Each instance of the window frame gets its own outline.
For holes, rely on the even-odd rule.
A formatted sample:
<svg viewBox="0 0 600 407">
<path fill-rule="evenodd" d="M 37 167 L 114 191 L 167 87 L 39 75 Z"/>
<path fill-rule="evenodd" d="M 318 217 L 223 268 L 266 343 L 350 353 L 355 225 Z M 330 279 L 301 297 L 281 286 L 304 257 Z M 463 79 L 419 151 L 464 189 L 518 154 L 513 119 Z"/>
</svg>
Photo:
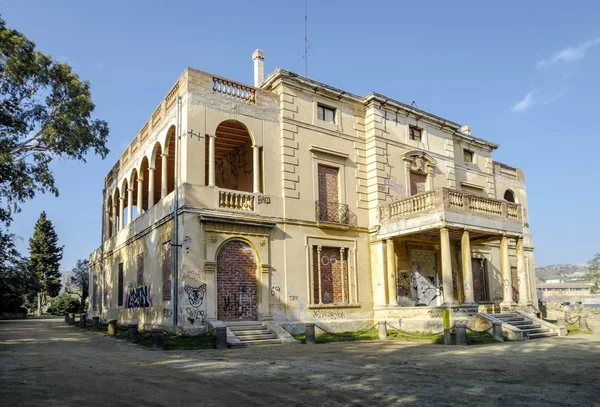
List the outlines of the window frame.
<svg viewBox="0 0 600 407">
<path fill-rule="evenodd" d="M 408 135 L 410 140 L 422 143 L 423 141 L 423 129 L 417 126 L 409 125 L 409 133 Z M 418 139 L 413 137 L 414 135 L 414 130 L 417 130 L 419 133 L 419 137 Z"/>
<path fill-rule="evenodd" d="M 474 151 L 467 149 L 468 148 L 463 148 L 463 162 L 466 164 L 474 164 L 475 162 L 475 155 Z M 470 160 L 467 160 L 467 155 L 470 154 Z"/>
<path fill-rule="evenodd" d="M 336 124 L 336 119 L 337 109 L 328 105 L 317 102 L 317 119 L 328 123 Z M 327 121 L 326 116 L 326 111 L 330 111 L 332 115 L 332 119 Z M 321 118 L 321 111 L 323 112 L 323 116 Z"/>
</svg>

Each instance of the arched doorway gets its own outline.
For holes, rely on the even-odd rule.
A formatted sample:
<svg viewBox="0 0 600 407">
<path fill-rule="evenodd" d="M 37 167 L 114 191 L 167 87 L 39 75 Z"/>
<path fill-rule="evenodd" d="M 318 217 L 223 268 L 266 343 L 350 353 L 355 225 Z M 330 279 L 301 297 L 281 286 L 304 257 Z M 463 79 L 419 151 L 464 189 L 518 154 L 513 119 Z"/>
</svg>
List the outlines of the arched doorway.
<svg viewBox="0 0 600 407">
<path fill-rule="evenodd" d="M 516 203 L 514 192 L 509 189 L 507 189 L 504 194 L 504 200 L 508 202 L 515 203 Z"/>
<path fill-rule="evenodd" d="M 218 252 L 216 269 L 217 277 L 217 318 L 224 321 L 247 320 L 258 320 L 258 298 L 257 265 L 256 257 L 253 249 L 245 242 L 238 240 L 232 240 L 224 244 Z"/>
</svg>

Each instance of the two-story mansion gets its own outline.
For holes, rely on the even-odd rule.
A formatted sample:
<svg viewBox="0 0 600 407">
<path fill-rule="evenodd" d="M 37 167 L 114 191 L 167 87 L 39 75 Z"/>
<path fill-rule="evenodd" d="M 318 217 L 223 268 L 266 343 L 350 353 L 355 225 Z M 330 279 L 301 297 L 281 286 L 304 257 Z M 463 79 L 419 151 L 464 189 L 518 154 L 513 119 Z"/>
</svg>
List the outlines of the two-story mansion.
<svg viewBox="0 0 600 407">
<path fill-rule="evenodd" d="M 441 309 L 450 308 L 455 318 L 483 309 L 531 308 L 535 292 L 533 247 L 529 230 L 524 172 L 520 169 L 493 161 L 492 154 L 498 145 L 472 135 L 470 128 L 374 92 L 362 97 L 279 68 L 264 80 L 262 51 L 253 53 L 255 82 L 253 87 L 188 67 L 147 121 L 105 179 L 101 246 L 91 256 L 91 313 L 108 319 L 189 330 L 201 328 L 206 321 L 270 320 L 296 330 L 309 321 L 337 328 L 367 326 L 378 320 L 402 318 L 406 323 L 439 318 Z"/>
</svg>

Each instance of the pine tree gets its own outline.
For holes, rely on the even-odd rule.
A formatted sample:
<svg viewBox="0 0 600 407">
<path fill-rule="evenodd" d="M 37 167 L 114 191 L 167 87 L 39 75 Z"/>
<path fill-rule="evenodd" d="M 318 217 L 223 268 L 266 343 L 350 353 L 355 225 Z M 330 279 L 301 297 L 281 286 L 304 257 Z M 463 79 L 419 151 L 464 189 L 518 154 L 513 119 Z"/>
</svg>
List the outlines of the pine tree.
<svg viewBox="0 0 600 407">
<path fill-rule="evenodd" d="M 58 237 L 51 221 L 47 219 L 45 212 L 43 210 L 35 226 L 33 236 L 29 239 L 30 251 L 29 269 L 36 277 L 37 309 L 38 315 L 41 315 L 41 307 L 42 299 L 47 295 L 51 297 L 56 297 L 61 289 L 60 272 L 60 262 L 63 256 L 63 246 L 58 246 Z"/>
</svg>

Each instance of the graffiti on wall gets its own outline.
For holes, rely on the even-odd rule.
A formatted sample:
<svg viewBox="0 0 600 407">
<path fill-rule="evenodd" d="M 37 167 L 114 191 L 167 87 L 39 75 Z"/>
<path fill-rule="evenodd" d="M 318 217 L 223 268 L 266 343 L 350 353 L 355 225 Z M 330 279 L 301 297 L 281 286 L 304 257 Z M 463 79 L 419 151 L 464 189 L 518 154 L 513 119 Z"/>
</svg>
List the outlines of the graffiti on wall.
<svg viewBox="0 0 600 407">
<path fill-rule="evenodd" d="M 227 297 L 223 298 L 223 307 L 224 311 L 235 311 L 236 315 L 240 316 L 244 314 L 244 312 L 248 311 L 249 307 L 244 306 L 244 299 L 246 291 L 246 286 L 242 283 L 240 283 L 237 294 L 235 293 L 227 295 Z"/>
<path fill-rule="evenodd" d="M 206 274 L 205 270 L 187 270 L 185 271 L 184 272 L 184 277 L 192 279 L 198 281 L 202 282 L 206 281 Z"/>
<path fill-rule="evenodd" d="M 168 308 L 164 308 L 163 311 L 163 318 L 166 319 L 172 319 L 173 317 L 173 310 Z"/>
<path fill-rule="evenodd" d="M 207 285 L 202 283 L 200 286 L 196 287 L 188 285 L 185 285 L 184 290 L 187 295 L 187 299 L 190 306 L 185 308 L 185 311 L 187 316 L 186 320 L 193 324 L 199 320 L 202 324 L 205 322 L 205 311 L 200 308 L 203 303 L 206 291 Z"/>
<path fill-rule="evenodd" d="M 315 318 L 341 319 L 343 319 L 346 317 L 345 312 L 341 311 L 329 310 L 313 310 L 311 315 Z"/>
<path fill-rule="evenodd" d="M 141 287 L 132 288 L 127 292 L 126 299 L 125 303 L 127 308 L 146 308 L 152 306 L 152 299 L 150 295 L 149 288 L 146 286 L 139 286 Z"/>
</svg>

